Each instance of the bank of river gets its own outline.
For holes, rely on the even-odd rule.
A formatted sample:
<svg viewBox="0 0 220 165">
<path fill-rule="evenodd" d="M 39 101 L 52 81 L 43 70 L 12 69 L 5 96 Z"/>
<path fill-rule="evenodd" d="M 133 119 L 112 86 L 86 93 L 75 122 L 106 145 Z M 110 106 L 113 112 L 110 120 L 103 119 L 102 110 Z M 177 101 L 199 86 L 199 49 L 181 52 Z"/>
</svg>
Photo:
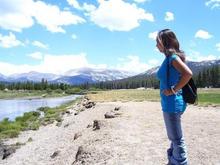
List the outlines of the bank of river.
<svg viewBox="0 0 220 165">
<path fill-rule="evenodd" d="M 81 95 L 72 95 L 68 96 L 59 97 L 49 98 L 32 98 L 34 99 L 29 98 L 25 98 L 7 99 L 0 99 L 0 121 L 5 118 L 9 118 L 9 120 L 13 120 L 18 116 L 22 116 L 23 113 L 33 111 L 40 107 L 50 107 L 52 108 L 68 102 L 69 101 L 74 100 L 80 96 Z"/>
</svg>

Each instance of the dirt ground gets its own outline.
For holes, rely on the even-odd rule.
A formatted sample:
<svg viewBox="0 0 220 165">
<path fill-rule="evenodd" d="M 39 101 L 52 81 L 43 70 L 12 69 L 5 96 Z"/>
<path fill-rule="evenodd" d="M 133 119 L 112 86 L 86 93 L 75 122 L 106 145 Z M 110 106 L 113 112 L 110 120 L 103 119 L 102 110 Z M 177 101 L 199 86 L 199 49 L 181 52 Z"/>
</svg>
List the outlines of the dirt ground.
<svg viewBox="0 0 220 165">
<path fill-rule="evenodd" d="M 11 155 L 5 160 L 0 160 L 0 164 L 9 165 L 69 165 L 73 164 L 100 165 L 164 165 L 167 163 L 166 150 L 169 145 L 162 116 L 161 107 L 159 102 L 145 102 L 111 102 L 97 103 L 94 108 L 88 109 L 79 113 L 78 115 L 74 115 L 74 109 L 70 110 L 71 113 L 65 115 L 61 126 L 57 126 L 56 123 L 40 127 L 39 131 L 29 131 L 23 132 L 18 138 L 10 139 L 4 143 L 11 144 L 18 142 L 26 144 L 17 149 L 15 153 Z M 186 111 L 182 117 L 182 122 L 183 130 L 188 150 L 189 160 L 190 165 L 220 165 L 220 107 L 208 107 L 188 106 Z M 105 113 L 111 111 L 115 112 L 117 117 L 106 119 L 104 116 Z M 94 130 L 93 125 L 95 119 L 100 125 L 100 129 Z M 115 107 L 120 107 L 119 111 L 114 111 Z M 34 140 L 27 142 L 30 137 Z M 78 138 L 74 139 L 77 133 Z"/>
</svg>

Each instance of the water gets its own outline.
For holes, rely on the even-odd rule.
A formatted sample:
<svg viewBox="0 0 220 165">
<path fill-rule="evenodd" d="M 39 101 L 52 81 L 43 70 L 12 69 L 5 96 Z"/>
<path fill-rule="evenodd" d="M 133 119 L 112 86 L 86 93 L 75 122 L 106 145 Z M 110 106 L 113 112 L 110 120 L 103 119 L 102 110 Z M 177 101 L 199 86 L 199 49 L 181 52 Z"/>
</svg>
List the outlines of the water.
<svg viewBox="0 0 220 165">
<path fill-rule="evenodd" d="M 29 99 L 10 99 L 6 100 L 4 99 L 0 99 L 0 121 L 6 117 L 10 119 L 10 120 L 14 120 L 17 116 L 22 116 L 24 112 L 26 112 L 35 111 L 37 108 L 42 107 L 48 106 L 49 107 L 55 107 L 70 101 L 75 99 L 80 96 L 78 95 L 73 95 L 69 96 L 53 98 L 47 98 Z"/>
</svg>

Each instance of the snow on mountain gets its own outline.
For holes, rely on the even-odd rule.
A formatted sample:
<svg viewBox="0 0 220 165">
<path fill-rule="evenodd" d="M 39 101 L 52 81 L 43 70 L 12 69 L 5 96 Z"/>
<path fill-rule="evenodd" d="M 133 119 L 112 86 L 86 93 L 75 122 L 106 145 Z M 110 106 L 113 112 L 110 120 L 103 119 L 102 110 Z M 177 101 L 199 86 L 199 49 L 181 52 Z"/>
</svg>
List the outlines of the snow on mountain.
<svg viewBox="0 0 220 165">
<path fill-rule="evenodd" d="M 85 68 L 73 69 L 68 71 L 63 75 L 59 75 L 47 73 L 31 72 L 19 74 L 14 74 L 8 77 L 4 76 L 5 75 L 0 74 L 0 81 L 14 82 L 23 81 L 31 81 L 38 82 L 42 80 L 42 78 L 46 79 L 48 82 L 55 83 L 79 84 L 82 84 L 87 82 L 91 83 L 95 82 L 106 81 L 118 80 L 127 78 L 131 77 L 142 77 L 155 76 L 159 68 L 159 66 L 157 66 L 139 74 L 135 74 L 131 72 L 124 71 L 113 69 L 103 69 Z M 216 65 L 220 65 L 220 60 L 210 60 L 212 61 L 207 61 L 197 62 L 187 61 L 187 65 L 191 68 L 194 74 L 196 74 L 200 71 L 201 71 L 205 68 Z"/>
<path fill-rule="evenodd" d="M 91 77 L 91 80 L 95 82 L 100 81 L 111 81 L 113 80 L 126 78 L 135 74 L 130 72 L 118 70 L 112 69 L 103 69 L 85 68 L 81 68 L 79 69 L 69 70 L 69 71 L 65 73 L 65 75 L 70 76 L 74 76 L 81 75 L 89 77 Z"/>
<path fill-rule="evenodd" d="M 61 76 L 49 73 L 42 73 L 31 71 L 32 72 L 18 74 L 14 74 L 9 76 L 8 79 L 10 81 L 17 81 L 15 82 L 22 81 L 29 81 L 40 82 L 42 79 L 43 78 L 47 80 L 47 81 L 51 81 L 58 78 L 59 77 Z"/>
<path fill-rule="evenodd" d="M 4 75 L 0 73 L 0 82 L 2 82 L 7 81 L 7 77 Z"/>
</svg>

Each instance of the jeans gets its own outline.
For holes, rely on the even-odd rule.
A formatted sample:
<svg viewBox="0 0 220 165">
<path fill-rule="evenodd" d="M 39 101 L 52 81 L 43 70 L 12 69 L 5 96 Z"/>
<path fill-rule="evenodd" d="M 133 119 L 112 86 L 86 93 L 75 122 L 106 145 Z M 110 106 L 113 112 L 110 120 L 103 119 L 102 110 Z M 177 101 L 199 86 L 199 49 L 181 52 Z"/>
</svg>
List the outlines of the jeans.
<svg viewBox="0 0 220 165">
<path fill-rule="evenodd" d="M 167 134 L 168 137 L 171 142 L 170 148 L 167 150 L 167 154 L 169 163 L 167 164 L 172 165 L 187 165 L 187 154 L 186 147 L 182 132 L 181 125 L 181 116 L 183 113 L 184 112 L 173 113 L 163 112 L 163 115 L 166 128 Z"/>
</svg>

